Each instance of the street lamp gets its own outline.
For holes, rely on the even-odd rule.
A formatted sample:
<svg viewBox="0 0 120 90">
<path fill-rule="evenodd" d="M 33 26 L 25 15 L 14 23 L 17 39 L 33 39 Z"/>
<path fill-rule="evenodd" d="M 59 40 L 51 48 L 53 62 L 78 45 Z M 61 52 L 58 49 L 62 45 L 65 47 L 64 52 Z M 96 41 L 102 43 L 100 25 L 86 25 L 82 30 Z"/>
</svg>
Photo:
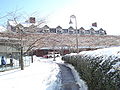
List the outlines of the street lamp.
<svg viewBox="0 0 120 90">
<path fill-rule="evenodd" d="M 77 29 L 77 20 L 75 15 L 71 15 L 70 18 L 70 20 L 69 24 L 73 24 L 72 19 L 76 20 L 75 21 L 75 25 L 76 35 L 76 49 L 77 53 L 79 53 L 78 44 L 78 37 L 77 32 L 78 34 Z"/>
</svg>

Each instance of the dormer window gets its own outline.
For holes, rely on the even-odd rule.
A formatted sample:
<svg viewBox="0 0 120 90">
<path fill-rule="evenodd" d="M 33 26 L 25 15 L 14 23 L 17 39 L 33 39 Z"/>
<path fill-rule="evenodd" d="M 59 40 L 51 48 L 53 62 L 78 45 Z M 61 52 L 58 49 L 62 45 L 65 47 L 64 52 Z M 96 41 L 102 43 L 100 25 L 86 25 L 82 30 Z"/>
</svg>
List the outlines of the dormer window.
<svg viewBox="0 0 120 90">
<path fill-rule="evenodd" d="M 62 32 L 62 27 L 58 26 L 57 28 L 56 26 L 56 30 L 58 34 L 61 34 Z"/>
<path fill-rule="evenodd" d="M 91 27 L 90 30 L 94 31 L 93 27 L 92 29 Z"/>
<path fill-rule="evenodd" d="M 67 29 L 72 30 L 73 30 L 75 29 L 71 26 Z"/>
<path fill-rule="evenodd" d="M 103 31 L 103 29 L 101 27 L 99 30 Z"/>
<path fill-rule="evenodd" d="M 71 25 L 68 29 L 69 30 L 69 34 L 73 34 L 74 33 L 74 29 Z"/>
<path fill-rule="evenodd" d="M 80 29 L 81 30 L 85 30 L 82 26 Z"/>
<path fill-rule="evenodd" d="M 43 31 L 46 33 L 48 33 L 50 30 L 48 26 L 46 24 L 43 28 Z"/>
</svg>

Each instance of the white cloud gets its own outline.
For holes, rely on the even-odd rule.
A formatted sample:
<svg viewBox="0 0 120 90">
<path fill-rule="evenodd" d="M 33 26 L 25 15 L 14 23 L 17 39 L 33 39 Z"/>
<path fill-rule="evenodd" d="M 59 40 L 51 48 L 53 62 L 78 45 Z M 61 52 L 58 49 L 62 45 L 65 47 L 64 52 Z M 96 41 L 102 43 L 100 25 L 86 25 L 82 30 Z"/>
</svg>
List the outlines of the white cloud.
<svg viewBox="0 0 120 90">
<path fill-rule="evenodd" d="M 63 7 L 59 10 L 58 11 L 53 13 L 49 18 L 49 24 L 47 24 L 53 27 L 57 27 L 59 25 L 66 28 L 69 27 L 69 18 L 71 14 L 72 14 L 76 15 L 78 24 L 78 28 L 80 28 L 81 26 L 85 27 L 83 26 L 89 26 L 92 24 L 90 23 L 96 22 L 98 23 L 98 27 L 100 27 L 104 29 L 109 33 L 107 34 L 118 34 L 116 35 L 120 34 L 120 30 L 118 29 L 120 29 L 119 24 L 120 17 L 118 16 L 120 16 L 119 9 L 120 8 L 119 4 L 119 0 L 78 0 L 74 1 L 74 3 L 72 3 Z"/>
</svg>

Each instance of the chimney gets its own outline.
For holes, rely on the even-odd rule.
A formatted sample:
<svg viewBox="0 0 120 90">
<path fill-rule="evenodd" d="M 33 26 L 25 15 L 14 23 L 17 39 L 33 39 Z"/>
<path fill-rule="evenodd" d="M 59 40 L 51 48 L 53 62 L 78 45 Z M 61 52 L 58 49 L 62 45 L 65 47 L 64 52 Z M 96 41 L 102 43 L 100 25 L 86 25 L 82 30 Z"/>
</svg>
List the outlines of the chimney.
<svg viewBox="0 0 120 90">
<path fill-rule="evenodd" d="M 29 20 L 30 23 L 35 23 L 36 21 L 35 22 L 35 17 L 30 17 Z"/>
<path fill-rule="evenodd" d="M 92 24 L 93 27 L 97 27 L 97 22 L 95 22 L 93 23 Z"/>
</svg>

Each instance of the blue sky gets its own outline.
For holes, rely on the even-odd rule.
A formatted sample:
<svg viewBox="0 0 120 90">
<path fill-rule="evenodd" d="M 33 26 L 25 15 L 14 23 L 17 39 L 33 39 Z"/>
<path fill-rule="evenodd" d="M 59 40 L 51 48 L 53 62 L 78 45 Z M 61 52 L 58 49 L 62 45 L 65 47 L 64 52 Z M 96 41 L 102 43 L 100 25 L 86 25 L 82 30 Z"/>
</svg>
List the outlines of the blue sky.
<svg viewBox="0 0 120 90">
<path fill-rule="evenodd" d="M 32 16 L 44 18 L 45 16 L 45 18 L 49 16 L 58 11 L 63 7 L 63 8 L 67 5 L 73 4 L 71 3 L 75 0 L 23 0 L 25 1 L 21 0 L 0 0 L 1 1 L 0 4 L 1 2 L 0 9 L 0 17 L 5 16 L 7 13 L 17 11 L 18 14 L 22 14 L 23 16 L 28 17 Z M 5 17 L 5 18 L 0 19 L 0 24 L 2 24 L 5 20 L 9 19 Z"/>
<path fill-rule="evenodd" d="M 108 34 L 113 35 L 120 35 L 120 29 L 119 25 L 120 17 L 119 8 L 120 10 L 119 0 L 0 0 L 0 17 L 6 15 L 7 12 L 16 11 L 14 10 L 20 9 L 19 13 L 20 12 L 25 15 L 28 16 L 36 15 L 36 17 L 42 17 L 40 18 L 47 17 L 47 24 L 51 27 L 56 27 L 59 25 L 63 27 L 63 28 L 67 28 L 70 26 L 69 23 L 70 15 L 75 14 L 77 18 L 78 28 L 82 27 L 80 26 L 90 27 L 91 25 L 91 23 L 96 22 L 98 23 L 98 27 L 102 28 L 106 30 Z M 2 23 L 6 21 L 0 18 L 0 23 Z M 32 14 L 35 12 L 36 12 L 36 14 Z"/>
<path fill-rule="evenodd" d="M 20 10 L 29 14 L 30 12 L 30 14 L 36 11 L 41 13 L 44 14 L 49 14 L 53 12 L 54 12 L 62 7 L 63 7 L 67 4 L 70 4 L 72 0 L 1 0 L 3 1 L 0 0 L 1 2 L 0 8 L 0 12 L 4 14 L 1 15 L 3 15 L 8 12 L 13 11 L 17 9 L 22 9 Z"/>
</svg>

